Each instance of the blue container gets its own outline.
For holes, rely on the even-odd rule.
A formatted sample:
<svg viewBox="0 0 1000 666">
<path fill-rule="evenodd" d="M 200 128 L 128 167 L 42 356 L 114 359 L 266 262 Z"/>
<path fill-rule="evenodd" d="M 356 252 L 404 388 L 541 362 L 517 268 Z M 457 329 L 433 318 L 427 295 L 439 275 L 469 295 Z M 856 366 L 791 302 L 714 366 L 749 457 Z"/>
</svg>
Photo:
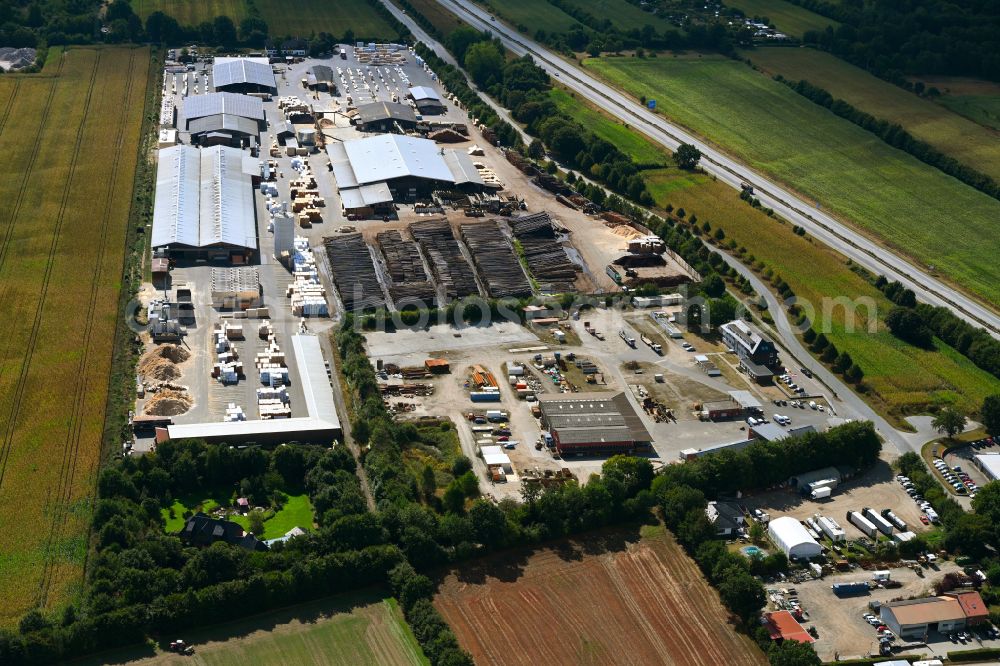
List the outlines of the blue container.
<svg viewBox="0 0 1000 666">
<path fill-rule="evenodd" d="M 840 597 L 860 595 L 869 593 L 870 589 L 867 582 L 855 582 L 851 583 L 839 583 L 830 586 L 834 594 Z"/>
<path fill-rule="evenodd" d="M 655 99 L 651 99 L 647 101 L 647 107 L 651 110 L 655 110 L 656 106 L 656 101 Z"/>
<path fill-rule="evenodd" d="M 501 402 L 500 392 L 470 392 L 470 398 L 472 402 Z"/>
</svg>

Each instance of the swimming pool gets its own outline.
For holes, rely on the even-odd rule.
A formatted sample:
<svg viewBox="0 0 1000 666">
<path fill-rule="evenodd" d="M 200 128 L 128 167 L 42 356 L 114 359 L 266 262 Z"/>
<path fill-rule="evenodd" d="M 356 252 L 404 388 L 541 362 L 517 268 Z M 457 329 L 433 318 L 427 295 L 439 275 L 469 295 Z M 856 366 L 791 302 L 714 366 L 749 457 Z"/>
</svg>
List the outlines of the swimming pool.
<svg viewBox="0 0 1000 666">
<path fill-rule="evenodd" d="M 761 549 L 756 546 L 751 545 L 743 548 L 741 550 L 744 555 L 750 558 L 755 558 L 764 556 L 766 554 Z"/>
</svg>

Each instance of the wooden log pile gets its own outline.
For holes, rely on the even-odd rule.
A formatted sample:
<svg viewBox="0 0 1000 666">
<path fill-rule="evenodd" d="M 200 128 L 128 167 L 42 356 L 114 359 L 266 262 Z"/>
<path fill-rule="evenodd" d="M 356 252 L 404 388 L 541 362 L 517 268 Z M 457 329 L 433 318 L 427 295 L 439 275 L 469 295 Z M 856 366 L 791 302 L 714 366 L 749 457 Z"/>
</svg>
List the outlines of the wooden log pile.
<svg viewBox="0 0 1000 666">
<path fill-rule="evenodd" d="M 472 269 L 466 260 L 447 220 L 432 220 L 411 224 L 410 231 L 425 253 L 436 279 L 444 288 L 448 298 L 458 298 L 478 294 L 478 289 Z"/>
<path fill-rule="evenodd" d="M 335 285 L 347 311 L 362 311 L 386 306 L 384 296 L 376 274 L 371 254 L 360 232 L 334 237 L 327 237 L 323 239 Z"/>
<path fill-rule="evenodd" d="M 412 241 L 405 240 L 397 229 L 378 233 L 376 239 L 387 263 L 388 273 L 392 283 L 389 287 L 391 297 L 397 303 L 419 301 L 430 307 L 436 300 L 436 289 L 426 272 L 417 244 Z"/>
<path fill-rule="evenodd" d="M 529 270 L 533 277 L 553 291 L 563 293 L 575 291 L 575 283 L 580 267 L 570 260 L 562 244 L 558 241 L 548 213 L 543 212 L 528 216 L 507 219 L 515 237 L 521 245 Z"/>
<path fill-rule="evenodd" d="M 501 231 L 497 222 L 492 221 L 475 224 L 462 225 L 460 229 L 462 236 L 470 250 L 482 281 L 486 286 L 491 297 L 498 298 L 513 296 L 526 296 L 531 294 L 531 286 L 507 239 Z"/>
</svg>

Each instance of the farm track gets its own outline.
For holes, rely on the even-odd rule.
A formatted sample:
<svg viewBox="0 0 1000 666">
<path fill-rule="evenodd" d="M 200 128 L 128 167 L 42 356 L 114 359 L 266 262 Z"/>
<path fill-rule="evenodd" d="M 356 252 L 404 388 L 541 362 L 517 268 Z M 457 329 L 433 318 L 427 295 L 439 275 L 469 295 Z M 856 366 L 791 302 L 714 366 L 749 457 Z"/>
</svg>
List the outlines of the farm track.
<svg viewBox="0 0 1000 666">
<path fill-rule="evenodd" d="M 30 364 L 30 357 L 34 344 L 34 337 L 31 337 L 29 352 L 24 358 L 15 391 L 4 430 L 3 438 L 0 442 L 0 488 L 2 488 L 13 439 L 16 423 L 16 416 L 20 408 L 20 401 L 23 395 L 25 380 Z M 31 176 L 39 150 L 34 150 L 24 173 L 0 247 L 0 268 L 4 265 L 8 249 Z M 48 117 L 49 110 L 58 85 L 58 77 L 62 72 L 64 62 L 61 58 L 57 74 L 57 78 L 50 86 L 43 113 L 33 140 L 34 145 L 38 145 L 45 126 L 44 118 Z M 0 297 L 0 303 L 7 303 L 8 288 L 5 286 Z M 35 331 L 40 321 L 41 304 L 36 310 Z M 14 338 L 10 336 L 7 341 L 8 348 Z M 97 68 L 96 63 L 92 77 L 96 76 Z M 66 192 L 70 186 L 67 180 Z"/>
<path fill-rule="evenodd" d="M 67 520 L 72 495 L 73 483 L 81 440 L 85 399 L 88 393 L 90 375 L 88 371 L 95 314 L 97 310 L 97 298 L 101 279 L 112 206 L 126 134 L 123 129 L 118 135 L 104 202 L 104 213 L 100 228 L 100 242 L 89 294 L 86 325 L 83 337 L 81 358 L 77 373 L 77 383 L 71 421 L 70 434 L 64 449 L 51 529 L 45 548 L 44 567 L 38 602 L 39 606 L 44 607 L 47 603 L 53 575 L 53 561 L 56 554 L 53 547 Z M 125 87 L 121 100 L 119 117 L 116 126 L 122 128 L 126 126 L 134 78 L 135 49 L 130 54 Z M 93 85 L 92 80 L 84 120 L 89 116 L 89 107 Z M 79 139 L 74 156 L 74 169 L 80 145 Z M 84 134 L 81 125 L 80 138 Z"/>
</svg>

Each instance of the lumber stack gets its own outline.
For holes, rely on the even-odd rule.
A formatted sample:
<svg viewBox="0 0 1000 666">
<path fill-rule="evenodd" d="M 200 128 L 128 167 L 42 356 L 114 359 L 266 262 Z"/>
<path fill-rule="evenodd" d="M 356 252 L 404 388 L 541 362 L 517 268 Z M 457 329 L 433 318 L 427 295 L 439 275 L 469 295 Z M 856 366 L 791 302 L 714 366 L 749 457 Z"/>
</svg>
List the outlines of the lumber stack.
<svg viewBox="0 0 1000 666">
<path fill-rule="evenodd" d="M 417 244 L 412 241 L 405 240 L 397 229 L 378 233 L 376 239 L 386 261 L 389 276 L 392 283 L 389 288 L 390 295 L 397 304 L 402 301 L 418 301 L 430 306 L 436 299 L 436 289 L 426 272 Z"/>
<path fill-rule="evenodd" d="M 412 224 L 410 228 L 411 233 L 426 254 L 436 279 L 444 288 L 447 298 L 457 298 L 479 294 L 473 271 L 466 260 L 447 220 L 431 220 Z"/>
<path fill-rule="evenodd" d="M 516 239 L 521 244 L 529 271 L 535 279 L 546 284 L 551 291 L 563 293 L 575 291 L 575 283 L 580 267 L 570 260 L 563 246 L 558 240 L 548 213 L 543 212 L 532 215 L 516 218 L 508 218 L 508 222 Z"/>
<path fill-rule="evenodd" d="M 385 306 L 384 296 L 376 274 L 371 254 L 360 232 L 334 237 L 327 237 L 323 239 L 335 285 L 347 311 L 358 311 L 380 308 Z"/>
<path fill-rule="evenodd" d="M 494 220 L 482 223 L 462 225 L 460 229 L 462 236 L 471 252 L 480 276 L 491 297 L 496 298 L 531 295 L 531 287 L 525 274 L 508 241 L 501 231 L 497 222 Z"/>
</svg>

